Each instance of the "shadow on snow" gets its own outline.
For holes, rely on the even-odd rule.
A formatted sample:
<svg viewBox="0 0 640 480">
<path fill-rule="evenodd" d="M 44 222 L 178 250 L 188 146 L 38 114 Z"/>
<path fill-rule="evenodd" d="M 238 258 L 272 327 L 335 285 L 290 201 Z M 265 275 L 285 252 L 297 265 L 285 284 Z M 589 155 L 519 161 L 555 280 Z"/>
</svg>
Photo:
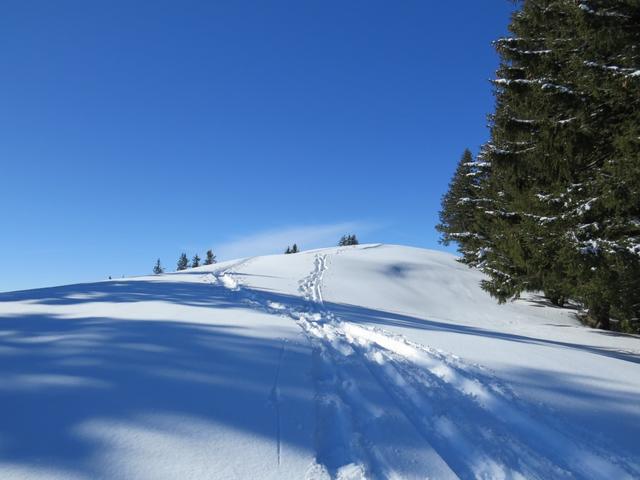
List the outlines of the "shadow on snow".
<svg viewBox="0 0 640 480">
<path fill-rule="evenodd" d="M 95 317 L 64 319 L 55 315 L 0 316 L 0 460 L 26 464 L 37 463 L 92 474 L 90 460 L 102 446 L 99 442 L 78 434 L 77 427 L 90 420 L 99 419 L 127 422 L 145 414 L 187 415 L 270 439 L 280 436 L 282 441 L 305 449 L 314 442 L 299 446 L 300 437 L 289 436 L 286 430 L 278 433 L 269 401 L 283 344 L 281 339 L 243 335 L 242 320 L 235 325 L 189 323 L 177 321 L 137 320 Z M 129 302 L 162 301 L 185 305 L 229 310 L 228 315 L 237 315 L 237 308 L 262 310 L 262 305 L 273 302 L 302 311 L 308 304 L 299 297 L 246 288 L 238 292 L 207 284 L 148 280 L 117 281 L 0 294 L 0 303 L 26 300 L 43 305 L 67 305 L 100 302 Z M 541 339 L 424 319 L 352 305 L 325 303 L 325 307 L 345 320 L 388 327 L 397 326 L 487 337 L 507 342 L 530 343 L 579 350 L 627 362 L 640 363 L 638 356 L 595 347 Z M 581 379 L 552 379 L 553 373 L 532 370 L 520 372 L 522 382 L 533 388 L 545 389 L 550 385 L 564 384 L 565 394 L 585 395 L 585 387 L 579 388 Z M 306 411 L 311 418 L 316 411 L 312 396 L 300 391 L 300 385 L 286 384 L 287 376 L 281 376 L 281 389 L 286 392 L 287 411 Z M 311 370 L 311 346 L 303 341 L 288 343 L 286 362 Z M 593 403 L 632 401 L 621 390 L 605 390 L 603 394 L 591 392 Z M 246 415 L 246 410 L 257 405 L 264 407 L 264 415 Z M 249 297 L 259 298 L 260 302 L 253 304 L 241 301 Z M 638 423 L 637 412 L 627 419 L 631 425 Z M 388 439 L 401 449 L 403 439 Z"/>
</svg>

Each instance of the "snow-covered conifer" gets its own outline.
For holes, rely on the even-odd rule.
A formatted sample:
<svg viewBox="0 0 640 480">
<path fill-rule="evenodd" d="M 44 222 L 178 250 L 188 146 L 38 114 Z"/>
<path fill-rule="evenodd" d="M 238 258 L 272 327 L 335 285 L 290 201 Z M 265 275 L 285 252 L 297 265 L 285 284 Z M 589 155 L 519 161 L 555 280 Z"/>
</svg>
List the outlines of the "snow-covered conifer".
<svg viewBox="0 0 640 480">
<path fill-rule="evenodd" d="M 587 307 L 593 324 L 609 329 L 611 316 L 623 320 L 627 326 L 640 314 L 640 106 L 640 4 L 629 0 L 616 0 L 612 2 L 548 0 L 523 0 L 510 25 L 511 36 L 495 42 L 502 61 L 495 80 L 496 108 L 491 118 L 491 139 L 482 152 L 482 160 L 490 166 L 483 195 L 489 203 L 482 206 L 479 223 L 485 231 L 490 248 L 483 251 L 482 269 L 491 277 L 483 285 L 491 294 L 503 301 L 526 290 L 541 290 L 556 303 L 562 303 L 568 296 L 579 300 Z"/>
</svg>

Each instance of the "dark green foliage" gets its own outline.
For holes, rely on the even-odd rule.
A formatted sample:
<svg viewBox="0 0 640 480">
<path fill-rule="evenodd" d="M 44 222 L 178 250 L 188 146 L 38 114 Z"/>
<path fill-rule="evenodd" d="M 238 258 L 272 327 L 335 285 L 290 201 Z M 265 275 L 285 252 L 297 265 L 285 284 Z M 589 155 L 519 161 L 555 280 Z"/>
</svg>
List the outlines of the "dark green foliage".
<svg viewBox="0 0 640 480">
<path fill-rule="evenodd" d="M 194 257 L 193 257 L 191 266 L 192 268 L 199 267 L 200 265 L 200 260 L 201 260 L 197 253 Z"/>
<path fill-rule="evenodd" d="M 298 245 L 294 243 L 292 247 L 287 246 L 287 248 L 285 252 L 285 254 L 291 254 L 298 253 L 299 251 Z"/>
<path fill-rule="evenodd" d="M 216 257 L 211 249 L 206 252 L 206 257 L 204 263 L 204 265 L 211 265 L 215 263 L 216 263 Z"/>
<path fill-rule="evenodd" d="M 480 183 L 482 175 L 482 165 L 475 161 L 469 149 L 465 149 L 451 181 L 447 192 L 441 199 L 440 223 L 435 227 L 441 234 L 440 242 L 448 246 L 452 241 L 457 243 L 459 251 L 462 255 L 460 261 L 471 266 L 477 265 L 481 261 L 482 255 L 481 247 L 483 243 L 484 236 L 479 232 L 480 228 L 477 221 L 478 214 L 478 208 L 483 206 L 485 202 L 483 198 Z"/>
<path fill-rule="evenodd" d="M 160 259 L 157 259 L 157 261 L 153 269 L 153 273 L 157 275 L 160 274 L 164 273 L 164 270 L 161 265 Z"/>
<path fill-rule="evenodd" d="M 338 246 L 344 246 L 357 245 L 360 243 L 359 242 L 354 234 L 349 234 L 351 235 L 343 235 L 339 241 Z"/>
<path fill-rule="evenodd" d="M 476 165 L 482 165 L 482 174 L 474 176 L 478 193 L 475 212 L 456 202 L 469 185 L 455 177 L 444 201 L 440 227 L 444 241 L 457 240 L 464 258 L 479 254 L 478 266 L 490 277 L 482 286 L 502 302 L 528 290 L 541 290 L 557 305 L 572 297 L 587 307 L 590 322 L 603 328 L 611 328 L 610 319 L 616 321 L 617 328 L 634 329 L 640 312 L 640 3 L 636 0 L 523 0 L 510 25 L 511 36 L 494 43 L 502 61 L 495 82 L 496 109 L 491 118 L 491 141 L 483 147 Z M 455 235 L 470 232 L 479 243 L 471 244 Z"/>
<path fill-rule="evenodd" d="M 179 258 L 178 262 L 177 263 L 177 270 L 179 271 L 187 269 L 189 267 L 188 260 L 186 253 L 182 253 Z"/>
<path fill-rule="evenodd" d="M 447 192 L 443 197 L 441 202 L 440 221 L 436 228 L 441 234 L 441 242 L 445 245 L 449 245 L 451 241 L 456 241 L 460 246 L 472 228 L 474 213 L 475 209 L 470 200 L 475 199 L 475 191 L 472 178 L 473 174 L 473 158 L 470 150 L 465 149 L 451 181 Z"/>
</svg>

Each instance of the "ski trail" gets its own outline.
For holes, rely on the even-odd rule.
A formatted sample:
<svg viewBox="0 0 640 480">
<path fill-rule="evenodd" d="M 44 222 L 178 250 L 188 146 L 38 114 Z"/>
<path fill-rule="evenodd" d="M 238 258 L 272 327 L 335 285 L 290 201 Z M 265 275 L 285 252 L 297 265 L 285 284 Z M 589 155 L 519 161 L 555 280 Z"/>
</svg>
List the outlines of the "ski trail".
<svg viewBox="0 0 640 480">
<path fill-rule="evenodd" d="M 388 433 L 392 429 L 403 438 L 411 438 L 410 426 L 388 416 L 388 412 L 369 400 L 372 393 L 364 394 L 358 385 L 371 375 L 366 366 L 358 357 L 352 345 L 345 341 L 344 335 L 333 327 L 334 317 L 324 309 L 322 282 L 324 273 L 328 268 L 327 255 L 315 255 L 313 272 L 300 281 L 300 291 L 309 304 L 306 312 L 292 312 L 294 318 L 312 344 L 317 355 L 314 361 L 322 363 L 325 372 L 329 369 L 332 380 L 328 386 L 323 372 L 314 372 L 318 393 L 320 409 L 327 398 L 331 398 L 337 411 L 331 412 L 319 411 L 316 436 L 320 439 L 317 454 L 318 460 L 334 467 L 342 463 L 349 466 L 360 466 L 359 471 L 368 478 L 425 478 L 455 478 L 454 474 L 440 457 L 428 447 L 420 451 L 419 458 L 403 458 L 405 468 L 397 468 L 397 464 L 404 455 L 388 442 Z M 327 454 L 327 449 L 335 448 L 335 444 L 351 447 L 346 456 L 337 462 Z M 331 443 L 322 441 L 327 434 L 332 438 Z M 352 444 L 358 440 L 357 450 Z M 413 463 L 409 471 L 406 463 Z M 339 470 L 334 478 L 341 478 Z M 386 400 L 385 393 L 381 390 L 382 398 Z M 415 477 L 416 469 L 420 473 Z"/>
<path fill-rule="evenodd" d="M 362 443 L 364 436 L 358 429 L 355 416 L 356 412 L 353 406 L 359 403 L 353 399 L 360 396 L 355 386 L 345 375 L 345 370 L 340 368 L 334 360 L 335 354 L 332 346 L 319 340 L 318 336 L 309 335 L 310 321 L 319 321 L 323 317 L 318 306 L 323 304 L 321 285 L 326 265 L 326 256 L 317 254 L 314 258 L 314 268 L 311 274 L 300 282 L 300 289 L 308 301 L 307 312 L 288 312 L 302 329 L 313 348 L 312 373 L 316 387 L 316 458 L 323 473 L 316 478 L 347 478 L 355 480 L 371 477 L 371 456 Z"/>
<path fill-rule="evenodd" d="M 322 288 L 324 276 L 329 267 L 329 256 L 319 253 L 314 256 L 312 271 L 299 282 L 299 290 L 306 301 L 302 307 L 274 304 L 267 293 L 245 292 L 246 302 L 269 313 L 290 317 L 299 325 L 312 347 L 312 374 L 316 387 L 317 430 L 316 435 L 316 464 L 310 470 L 307 479 L 410 478 L 460 478 L 548 479 L 551 471 L 554 478 L 579 479 L 625 479 L 640 478 L 640 467 L 630 459 L 606 453 L 587 432 L 573 431 L 551 412 L 521 400 L 492 375 L 481 367 L 467 364 L 456 357 L 407 340 L 403 337 L 383 330 L 347 321 L 335 315 L 325 305 Z M 389 435 L 406 441 L 410 436 L 420 454 L 402 463 L 402 452 L 390 446 Z M 384 395 L 376 395 L 366 382 L 370 377 Z M 234 279 L 229 288 L 242 291 L 242 286 Z M 404 420 L 386 414 L 397 410 Z M 233 277 L 233 266 L 222 272 Z"/>
<path fill-rule="evenodd" d="M 276 442 L 277 464 L 280 465 L 281 461 L 281 418 L 280 410 L 281 400 L 279 386 L 279 379 L 285 353 L 286 340 L 283 340 L 281 349 L 279 355 L 277 368 L 273 386 L 269 396 L 269 400 L 273 406 L 275 411 L 276 429 Z"/>
<path fill-rule="evenodd" d="M 318 305 L 320 311 L 309 320 L 302 317 L 297 321 L 306 333 L 324 343 L 338 359 L 355 353 L 425 440 L 461 478 L 547 478 L 550 472 L 564 478 L 635 478 L 640 473 L 636 465 L 624 458 L 612 458 L 596 445 L 586 443 L 569 431 L 562 431 L 562 422 L 539 408 L 521 401 L 495 379 L 478 368 L 471 368 L 458 360 L 379 329 L 370 328 L 341 320 L 324 307 L 321 284 L 328 265 L 326 255 L 317 255 L 314 262 L 314 271 L 300 283 L 300 291 L 306 299 Z"/>
<path fill-rule="evenodd" d="M 236 270 L 247 265 L 249 263 L 255 259 L 255 257 L 250 257 L 236 262 L 228 266 L 216 271 L 203 274 L 202 281 L 213 285 L 220 284 L 229 290 L 234 291 L 238 291 L 240 288 L 240 284 L 234 276 Z"/>
</svg>

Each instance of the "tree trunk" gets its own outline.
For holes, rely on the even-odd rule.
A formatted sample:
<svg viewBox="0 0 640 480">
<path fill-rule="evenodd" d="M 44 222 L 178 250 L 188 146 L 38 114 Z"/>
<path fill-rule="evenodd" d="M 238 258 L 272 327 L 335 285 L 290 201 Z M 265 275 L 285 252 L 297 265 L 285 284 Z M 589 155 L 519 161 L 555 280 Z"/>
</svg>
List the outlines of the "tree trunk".
<svg viewBox="0 0 640 480">
<path fill-rule="evenodd" d="M 589 310 L 589 315 L 591 318 L 595 327 L 606 330 L 610 330 L 610 305 L 607 303 L 600 303 L 592 306 Z"/>
<path fill-rule="evenodd" d="M 562 307 L 564 306 L 565 302 L 566 301 L 564 296 L 560 295 L 552 295 L 548 297 L 550 302 L 555 306 Z"/>
</svg>

